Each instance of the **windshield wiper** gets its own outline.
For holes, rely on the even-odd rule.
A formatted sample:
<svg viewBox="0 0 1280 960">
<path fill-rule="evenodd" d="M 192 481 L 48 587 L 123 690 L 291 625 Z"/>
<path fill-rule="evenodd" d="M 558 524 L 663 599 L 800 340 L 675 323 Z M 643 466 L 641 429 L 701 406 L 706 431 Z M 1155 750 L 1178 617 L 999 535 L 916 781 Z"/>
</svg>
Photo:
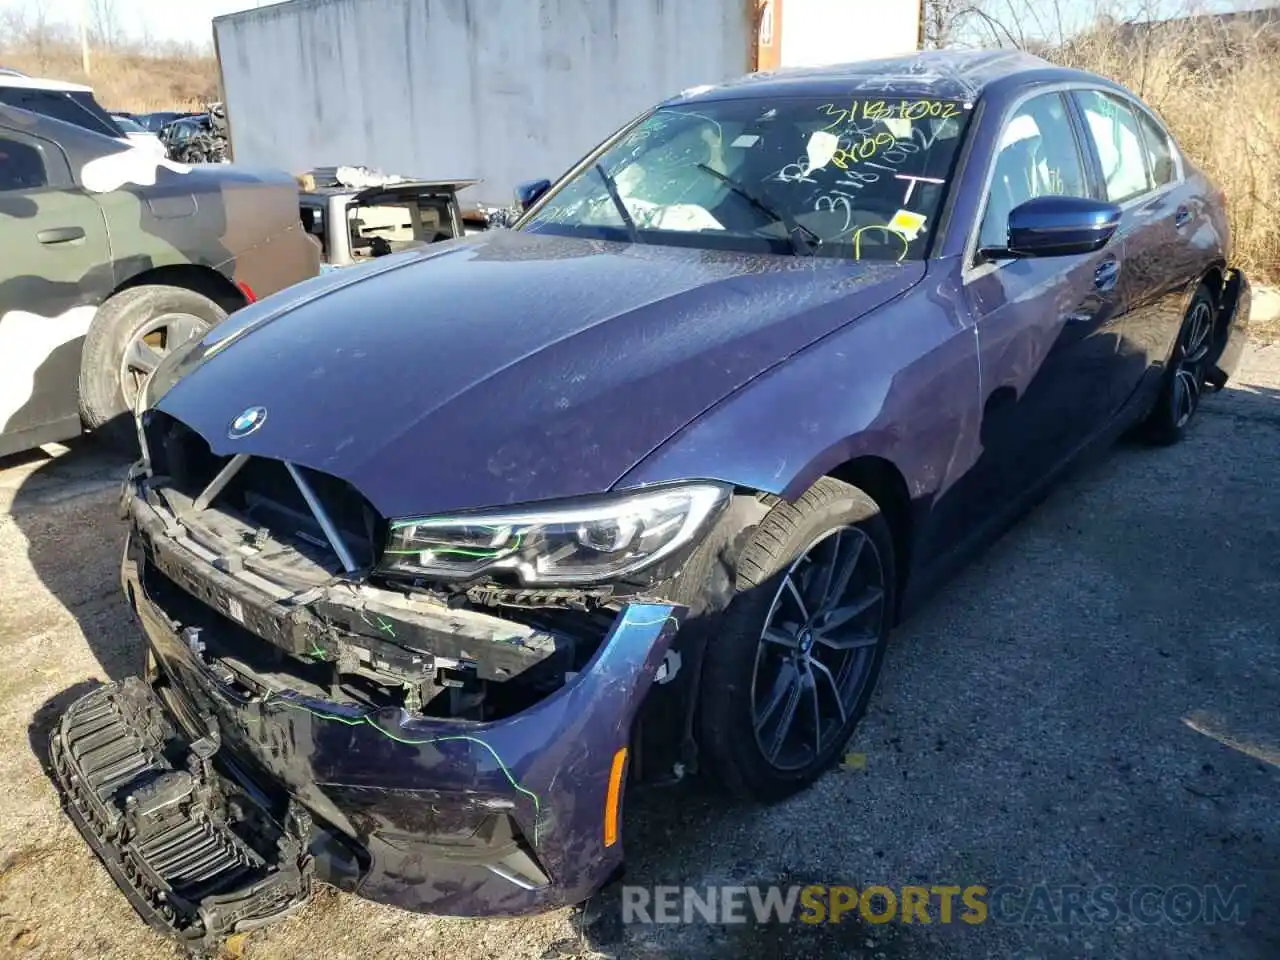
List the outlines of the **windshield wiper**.
<svg viewBox="0 0 1280 960">
<path fill-rule="evenodd" d="M 699 162 L 695 166 L 722 181 L 732 192 L 741 197 L 772 220 L 783 224 L 787 232 L 793 251 L 798 255 L 812 256 L 816 247 L 822 244 L 822 238 L 809 228 L 801 224 L 787 211 L 774 208 L 722 172 L 704 163 Z"/>
<path fill-rule="evenodd" d="M 636 225 L 625 205 L 619 193 L 612 177 L 606 172 L 601 164 L 597 163 L 594 167 L 603 181 L 611 199 L 619 215 L 627 229 L 633 243 L 643 243 Z"/>
</svg>

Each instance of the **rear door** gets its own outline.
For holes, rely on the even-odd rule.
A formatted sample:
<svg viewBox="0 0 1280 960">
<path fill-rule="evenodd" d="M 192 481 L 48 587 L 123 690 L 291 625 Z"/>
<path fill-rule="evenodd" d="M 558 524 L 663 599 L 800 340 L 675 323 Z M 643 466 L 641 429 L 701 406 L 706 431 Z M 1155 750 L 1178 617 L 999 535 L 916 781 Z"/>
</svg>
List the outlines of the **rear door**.
<svg viewBox="0 0 1280 960">
<path fill-rule="evenodd" d="M 1117 346 L 1112 326 L 1122 306 L 1116 284 L 1125 267 L 1121 250 L 1113 241 L 1095 253 L 981 262 L 976 257 L 965 270 L 964 295 L 977 329 L 983 395 L 982 454 L 969 484 L 982 493 L 972 508 L 981 513 L 994 513 L 1050 473 L 1105 423 Z M 998 151 L 988 181 L 986 204 L 978 234 L 978 248 L 1006 246 L 1008 213 L 1029 198 L 1051 195 L 1087 197 L 1094 193 L 1083 149 L 1063 91 L 1040 93 L 1014 109 L 997 134 Z"/>
<path fill-rule="evenodd" d="M 1113 412 L 1132 396 L 1146 375 L 1159 368 L 1171 348 L 1181 321 L 1183 299 L 1196 274 L 1197 260 L 1189 255 L 1197 203 L 1183 178 L 1166 133 L 1154 119 L 1130 99 L 1110 91 L 1091 89 L 1075 91 L 1072 95 L 1087 134 L 1085 141 L 1105 199 L 1122 206 L 1122 218 L 1115 241 L 1123 245 L 1126 266 L 1119 280 L 1119 292 L 1128 309 L 1116 324 L 1118 358 L 1109 403 Z"/>
<path fill-rule="evenodd" d="M 77 389 L 82 341 L 98 305 L 113 289 L 113 276 L 104 217 L 94 200 L 74 185 L 65 156 L 55 142 L 0 125 L 0 289 L 0 453 L 74 435 L 79 431 Z"/>
</svg>

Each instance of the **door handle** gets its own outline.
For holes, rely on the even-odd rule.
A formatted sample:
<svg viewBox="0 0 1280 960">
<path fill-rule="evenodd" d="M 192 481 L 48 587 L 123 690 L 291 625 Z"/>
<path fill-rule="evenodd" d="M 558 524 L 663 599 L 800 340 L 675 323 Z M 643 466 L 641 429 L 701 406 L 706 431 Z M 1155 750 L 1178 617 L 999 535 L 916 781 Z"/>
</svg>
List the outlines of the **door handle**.
<svg viewBox="0 0 1280 960">
<path fill-rule="evenodd" d="M 74 226 L 66 227 L 52 228 L 39 231 L 36 235 L 37 240 L 42 244 L 51 245 L 59 244 L 85 239 L 85 232 L 82 227 Z"/>
<path fill-rule="evenodd" d="M 1109 292 L 1116 286 L 1120 265 L 1116 259 L 1112 258 L 1099 263 L 1095 269 L 1094 278 L 1094 287 L 1101 292 Z"/>
<path fill-rule="evenodd" d="M 1181 228 L 1191 221 L 1191 211 L 1185 206 L 1179 206 L 1176 211 L 1174 220 L 1176 228 Z"/>
</svg>

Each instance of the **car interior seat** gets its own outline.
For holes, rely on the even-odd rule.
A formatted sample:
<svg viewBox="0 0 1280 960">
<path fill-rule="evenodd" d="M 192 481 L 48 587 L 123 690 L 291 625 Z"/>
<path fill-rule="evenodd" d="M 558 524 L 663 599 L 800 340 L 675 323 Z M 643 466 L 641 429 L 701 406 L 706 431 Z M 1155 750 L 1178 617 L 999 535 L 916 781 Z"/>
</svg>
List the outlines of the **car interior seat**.
<svg viewBox="0 0 1280 960">
<path fill-rule="evenodd" d="M 997 159 L 980 236 L 980 246 L 1000 247 L 1007 243 L 1007 226 L 1009 214 L 1019 205 L 1046 192 L 1040 165 L 1037 161 L 1043 139 L 1037 134 L 1014 141 L 1003 148 Z"/>
</svg>

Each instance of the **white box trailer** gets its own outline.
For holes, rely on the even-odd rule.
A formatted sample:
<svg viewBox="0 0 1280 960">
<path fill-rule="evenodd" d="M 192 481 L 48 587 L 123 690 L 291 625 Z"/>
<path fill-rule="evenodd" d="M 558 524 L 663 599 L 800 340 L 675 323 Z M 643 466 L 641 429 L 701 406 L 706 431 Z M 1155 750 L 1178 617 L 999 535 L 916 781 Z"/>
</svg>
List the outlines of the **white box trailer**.
<svg viewBox="0 0 1280 960">
<path fill-rule="evenodd" d="M 557 176 L 591 147 L 648 107 L 691 86 L 722 81 L 763 67 L 848 60 L 916 47 L 920 0 L 293 0 L 214 19 L 214 32 L 234 160 L 302 172 L 319 166 L 362 165 L 411 178 L 481 178 L 462 203 L 509 204 L 518 181 Z M 880 25 L 888 20 L 902 36 L 888 37 Z M 833 30 L 849 38 L 843 45 L 832 41 Z M 796 20 L 790 41 L 786 27 L 792 14 Z M 885 7 L 906 12 L 886 19 Z M 867 39 L 878 34 L 882 43 L 874 48 Z"/>
</svg>

